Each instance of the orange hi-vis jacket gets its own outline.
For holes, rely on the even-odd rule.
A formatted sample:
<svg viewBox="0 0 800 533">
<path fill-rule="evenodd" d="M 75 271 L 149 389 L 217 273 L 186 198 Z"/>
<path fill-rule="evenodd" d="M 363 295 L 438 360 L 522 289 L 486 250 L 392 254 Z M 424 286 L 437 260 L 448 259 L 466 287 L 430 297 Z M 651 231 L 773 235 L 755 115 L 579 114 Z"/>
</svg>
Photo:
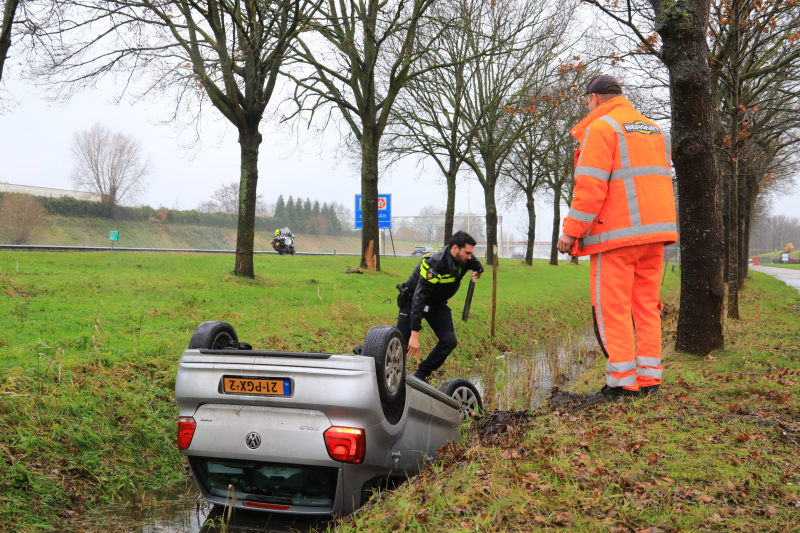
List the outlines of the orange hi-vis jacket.
<svg viewBox="0 0 800 533">
<path fill-rule="evenodd" d="M 678 239 L 671 167 L 671 148 L 670 137 L 651 121 L 638 113 L 626 98 L 619 96 L 602 104 L 571 130 L 571 134 L 582 143 L 575 155 L 575 184 L 572 204 L 563 226 L 563 233 L 578 238 L 573 247 L 573 255 L 591 255 L 622 247 L 653 243 L 674 244 Z"/>
</svg>

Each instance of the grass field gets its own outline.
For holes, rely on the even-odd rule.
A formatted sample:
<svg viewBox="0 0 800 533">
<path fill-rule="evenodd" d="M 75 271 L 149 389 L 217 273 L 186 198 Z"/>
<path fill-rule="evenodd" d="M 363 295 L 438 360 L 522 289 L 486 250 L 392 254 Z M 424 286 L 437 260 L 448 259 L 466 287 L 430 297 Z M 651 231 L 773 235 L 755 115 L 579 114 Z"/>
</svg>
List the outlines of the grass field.
<svg viewBox="0 0 800 533">
<path fill-rule="evenodd" d="M 94 218 L 86 218 L 55 216 L 48 216 L 45 223 L 34 232 L 28 244 L 70 246 L 109 246 L 108 233 L 113 230 L 119 232 L 119 240 L 115 246 L 142 248 L 196 249 L 234 249 L 236 242 L 236 230 L 231 228 L 223 228 L 208 226 L 197 226 L 134 221 L 123 221 Z M 298 252 L 327 253 L 361 253 L 361 238 L 348 233 L 340 236 L 321 236 L 298 234 L 296 240 L 296 247 Z M 255 250 L 271 250 L 272 232 L 255 231 Z M 394 241 L 396 254 L 408 256 L 418 243 Z M 387 252 L 392 253 L 391 244 L 387 239 Z"/>
<path fill-rule="evenodd" d="M 340 521 L 338 532 L 373 531 L 518 531 L 545 530 L 630 532 L 727 531 L 797 532 L 800 509 L 800 465 L 796 459 L 800 445 L 800 296 L 797 291 L 764 274 L 754 272 L 740 296 L 742 320 L 726 322 L 727 348 L 704 358 L 675 352 L 669 344 L 664 348 L 664 379 L 660 398 L 638 400 L 620 405 L 605 404 L 571 415 L 565 408 L 544 408 L 531 415 L 523 413 L 474 422 L 460 445 L 445 451 L 443 458 L 420 476 L 384 498 L 375 497 L 360 516 Z M 601 357 L 594 370 L 585 374 L 574 390 L 598 390 L 605 362 Z M 673 340 L 677 316 L 674 307 L 665 314 L 665 342 Z"/>
<path fill-rule="evenodd" d="M 39 531 L 55 527 L 59 521 L 128 492 L 160 486 L 187 474 L 182 457 L 175 449 L 176 414 L 173 391 L 176 364 L 196 325 L 204 320 L 226 320 L 235 326 L 241 339 L 259 348 L 350 353 L 374 324 L 393 324 L 396 318 L 396 284 L 405 280 L 417 262 L 412 258 L 384 259 L 382 273 L 345 274 L 346 267 L 357 266 L 357 257 L 255 256 L 256 280 L 245 280 L 230 275 L 232 256 L 187 254 L 2 252 L 0 256 L 0 478 L 0 531 Z M 469 324 L 456 320 L 459 348 L 435 378 L 439 380 L 460 375 L 480 361 L 538 340 L 589 328 L 588 264 L 551 267 L 542 261 L 529 268 L 518 261 L 503 261 L 498 276 L 497 340 L 489 339 L 491 270 L 478 282 Z M 460 316 L 465 290 L 450 301 L 455 315 Z M 423 352 L 432 346 L 433 335 L 422 332 Z M 667 275 L 667 286 L 673 288 L 678 276 Z"/>
<path fill-rule="evenodd" d="M 782 268 L 795 269 L 800 269 L 800 264 L 764 264 L 763 266 Z"/>
</svg>

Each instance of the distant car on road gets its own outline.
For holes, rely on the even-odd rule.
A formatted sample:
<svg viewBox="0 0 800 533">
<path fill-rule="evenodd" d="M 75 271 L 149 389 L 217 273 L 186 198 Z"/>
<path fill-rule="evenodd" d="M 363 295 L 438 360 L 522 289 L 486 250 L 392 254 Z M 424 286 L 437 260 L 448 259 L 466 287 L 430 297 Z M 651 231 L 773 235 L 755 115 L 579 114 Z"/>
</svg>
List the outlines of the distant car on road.
<svg viewBox="0 0 800 533">
<path fill-rule="evenodd" d="M 433 247 L 429 246 L 416 246 L 413 250 L 411 255 L 414 256 L 422 256 L 428 253 L 436 251 Z"/>
<path fill-rule="evenodd" d="M 525 257 L 525 255 L 521 252 L 514 252 L 511 254 L 511 258 L 514 259 L 524 259 Z"/>
</svg>

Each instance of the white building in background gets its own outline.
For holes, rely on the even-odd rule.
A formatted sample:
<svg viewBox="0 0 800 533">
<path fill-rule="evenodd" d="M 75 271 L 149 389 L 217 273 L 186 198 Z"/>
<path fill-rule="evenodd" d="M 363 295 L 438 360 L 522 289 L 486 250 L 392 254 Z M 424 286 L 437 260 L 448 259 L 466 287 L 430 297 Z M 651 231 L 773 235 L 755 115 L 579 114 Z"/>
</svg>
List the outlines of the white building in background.
<svg viewBox="0 0 800 533">
<path fill-rule="evenodd" d="M 99 194 L 89 192 L 58 189 L 24 185 L 18 185 L 5 182 L 0 182 L 0 192 L 19 193 L 28 194 L 36 196 L 56 198 L 66 196 L 72 197 L 79 200 L 93 201 L 98 202 L 102 199 Z"/>
</svg>

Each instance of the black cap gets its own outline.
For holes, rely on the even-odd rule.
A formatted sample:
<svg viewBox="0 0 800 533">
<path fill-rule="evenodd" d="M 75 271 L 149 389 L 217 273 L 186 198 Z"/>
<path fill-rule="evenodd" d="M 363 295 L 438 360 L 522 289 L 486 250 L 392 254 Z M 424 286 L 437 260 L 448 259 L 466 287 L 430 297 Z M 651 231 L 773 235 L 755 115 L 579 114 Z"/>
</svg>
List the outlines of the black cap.
<svg viewBox="0 0 800 533">
<path fill-rule="evenodd" d="M 591 80 L 588 84 L 586 90 L 583 94 L 584 96 L 591 93 L 598 94 L 622 94 L 622 90 L 619 81 L 611 75 L 599 75 Z"/>
</svg>

